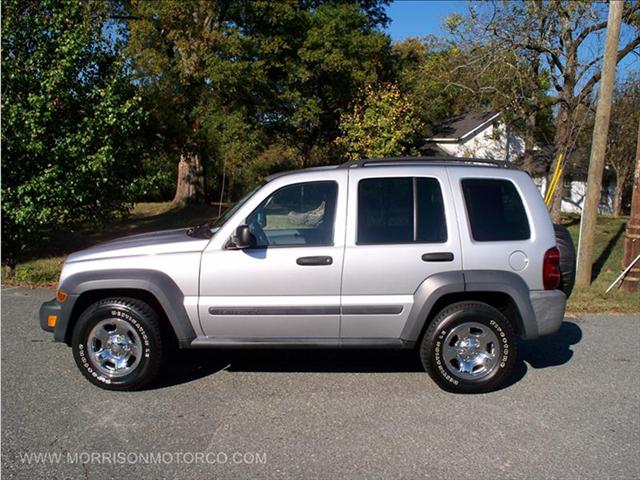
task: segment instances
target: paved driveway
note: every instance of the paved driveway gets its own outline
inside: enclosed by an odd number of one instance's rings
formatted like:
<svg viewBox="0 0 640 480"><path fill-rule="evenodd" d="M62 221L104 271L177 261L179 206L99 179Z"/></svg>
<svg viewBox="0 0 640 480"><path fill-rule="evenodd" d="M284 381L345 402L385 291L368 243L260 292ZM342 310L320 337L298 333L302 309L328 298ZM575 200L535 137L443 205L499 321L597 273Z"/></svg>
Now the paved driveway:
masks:
<svg viewBox="0 0 640 480"><path fill-rule="evenodd" d="M568 319L556 335L523 346L517 371L509 385L499 392L474 396L452 395L439 390L421 370L412 352L364 351L291 351L186 352L176 357L162 384L145 392L117 393L94 388L77 372L69 350L38 328L36 316L40 302L52 297L53 291L10 288L2 291L2 478L340 478L519 478L631 479L640 478L640 316L590 316Z"/></svg>

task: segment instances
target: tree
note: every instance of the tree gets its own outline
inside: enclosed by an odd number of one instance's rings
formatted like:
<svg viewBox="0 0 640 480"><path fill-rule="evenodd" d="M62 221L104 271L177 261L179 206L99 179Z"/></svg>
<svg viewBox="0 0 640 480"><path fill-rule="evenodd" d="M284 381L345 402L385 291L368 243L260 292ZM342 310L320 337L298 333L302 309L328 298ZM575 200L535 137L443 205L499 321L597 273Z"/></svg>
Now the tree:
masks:
<svg viewBox="0 0 640 480"><path fill-rule="evenodd" d="M460 63L461 51L449 42L431 37L425 39L409 38L393 45L393 51L397 82L403 95L411 101L415 108L415 113L427 130L424 136L429 136L428 128L432 125L437 124L446 119L474 109L480 109L484 108L475 98L470 100L465 88L455 84L451 80L451 73Z"/></svg>
<svg viewBox="0 0 640 480"><path fill-rule="evenodd" d="M381 0L342 1L292 1L286 2L203 0L188 2L131 0L127 7L130 35L128 51L147 98L150 110L167 145L180 156L176 204L201 201L207 165L221 173L231 171L235 178L242 177L241 170L274 144L294 145L305 166L322 160L317 153L335 139L340 113L348 108L355 92L367 84L377 81L389 52L389 38L376 27L387 21Z"/></svg>
<svg viewBox="0 0 640 480"><path fill-rule="evenodd" d="M167 149L174 152L179 158L174 202L179 205L202 202L205 198L205 168L202 155L206 142L202 132L202 113L206 108L210 87L206 69L208 64L216 61L216 49L226 49L231 52L239 48L237 36L233 30L224 26L224 13L227 6L225 2L196 1L192 2L179 2L168 0L153 2L133 0L126 5L126 14L122 17L127 20L129 33L127 52L135 70L136 81L140 83L144 92L146 108L151 112L157 134ZM239 64L235 76L240 74L244 64Z"/></svg>
<svg viewBox="0 0 640 480"><path fill-rule="evenodd" d="M617 217L622 213L622 202L625 192L630 192L633 183L634 161L637 139L637 126L640 122L640 80L636 77L631 77L624 81L618 83L614 96L613 111L610 122L609 134L607 148L607 164L615 172L616 180L613 205L613 215Z"/></svg>
<svg viewBox="0 0 640 480"><path fill-rule="evenodd" d="M2 141L3 148L2 179L2 240L4 260L10 268L28 247L35 247L53 231L72 228L87 223L95 224L124 214L133 195L133 181L139 173L139 143L136 138L145 116L135 89L130 82L123 60L118 55L118 47L102 34L108 21L109 7L104 1L87 2L48 0L9 0L2 3L2 66L5 73L2 84L3 116Z"/></svg>
<svg viewBox="0 0 640 480"><path fill-rule="evenodd" d="M407 153L414 142L421 125L411 102L403 98L397 85L387 83L380 85L377 89L366 87L362 102L355 105L353 111L344 113L341 118L340 127L342 134L336 141L337 145L343 149L347 158L352 159L403 155Z"/></svg>
<svg viewBox="0 0 640 480"><path fill-rule="evenodd" d="M338 127L341 114L351 107L353 100L364 87L385 79L390 61L390 43L388 35L378 29L376 25L385 23L387 18L371 13L367 6L377 6L384 2L371 1L358 4L354 2L326 2L304 12L301 19L304 30L290 40L294 48L292 54L283 65L284 82L276 104L283 106L275 114L284 120L281 131L287 144L294 145L301 155L303 166L315 163L314 152L333 142L339 133ZM320 154L319 162L331 161Z"/></svg>
<svg viewBox="0 0 640 480"><path fill-rule="evenodd" d="M398 77L402 90L416 106L416 111L427 128L424 136L430 136L429 125L437 124L448 118L471 111L500 111L508 128L515 128L523 135L525 146L524 158L519 160L525 170L532 168L534 154L539 155L538 145L548 143L552 132L551 109L548 105L546 91L549 85L547 78L539 68L528 59L519 58L512 52L497 56L487 44L468 45L445 39L427 37L423 40L409 39L393 46L400 66ZM450 22L455 25L455 19L449 18Z"/></svg>
<svg viewBox="0 0 640 480"><path fill-rule="evenodd" d="M602 57L602 50L597 48L597 36L606 29L607 5L599 2L576 2L564 0L538 0L529 2L487 2L470 4L469 16L450 22L459 41L491 46L494 56L500 56L514 52L523 58L538 58L542 69L547 73L550 81L549 104L557 108L555 136L553 140L554 150L553 171L559 154L570 155L575 146L576 138L584 124L583 112L600 80ZM618 62L640 46L640 37L635 29L630 27L617 56ZM639 2L625 2L623 21L629 26L637 27L640 8ZM552 215L555 222L560 218L561 188L554 195ZM561 176L559 184L564 182Z"/></svg>

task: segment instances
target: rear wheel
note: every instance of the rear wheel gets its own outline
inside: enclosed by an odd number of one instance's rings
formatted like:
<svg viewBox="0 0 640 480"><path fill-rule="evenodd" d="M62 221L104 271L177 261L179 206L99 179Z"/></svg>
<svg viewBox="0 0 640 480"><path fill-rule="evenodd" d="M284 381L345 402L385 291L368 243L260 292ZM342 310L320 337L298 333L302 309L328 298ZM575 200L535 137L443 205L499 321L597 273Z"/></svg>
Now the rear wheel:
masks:
<svg viewBox="0 0 640 480"><path fill-rule="evenodd" d="M163 363L166 347L158 317L151 307L144 302L133 298L118 297L104 299L90 306L79 318L72 336L72 346L74 358L79 369L88 380L99 387L112 390L135 390L145 387L156 377Z"/></svg>
<svg viewBox="0 0 640 480"><path fill-rule="evenodd" d="M486 304L479 302L459 302L451 305L442 310L431 323L423 337L420 349L420 355L424 368L443 389L459 393L476 393L492 391L500 387L511 374L516 361L516 337L510 323L500 311Z"/></svg>

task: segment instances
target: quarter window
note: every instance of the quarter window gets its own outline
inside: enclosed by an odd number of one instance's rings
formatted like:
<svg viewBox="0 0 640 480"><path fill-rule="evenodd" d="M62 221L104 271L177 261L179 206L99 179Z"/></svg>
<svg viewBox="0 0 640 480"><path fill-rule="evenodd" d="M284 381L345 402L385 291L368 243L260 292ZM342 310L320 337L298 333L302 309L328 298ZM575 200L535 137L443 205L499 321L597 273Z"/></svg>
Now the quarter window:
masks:
<svg viewBox="0 0 640 480"><path fill-rule="evenodd" d="M477 241L496 241L525 240L530 238L530 229L527 215L520 196L514 185L511 181L498 179L481 179L465 179L461 181L473 239Z"/></svg>
<svg viewBox="0 0 640 480"><path fill-rule="evenodd" d="M357 244L384 244L421 242L436 243L447 242L447 233L442 194L438 180L431 178L422 178L403 177L399 178L373 178L360 180L358 187L358 223Z"/></svg>

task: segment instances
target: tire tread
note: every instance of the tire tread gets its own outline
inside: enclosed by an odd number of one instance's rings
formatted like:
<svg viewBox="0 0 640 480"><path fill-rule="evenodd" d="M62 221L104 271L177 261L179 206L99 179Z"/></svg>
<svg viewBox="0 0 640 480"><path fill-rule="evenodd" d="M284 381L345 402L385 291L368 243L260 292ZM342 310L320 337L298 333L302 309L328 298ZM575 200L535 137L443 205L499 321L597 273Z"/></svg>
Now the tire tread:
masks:
<svg viewBox="0 0 640 480"><path fill-rule="evenodd" d="M134 382L124 384L107 384L95 381L84 368L79 368L84 376L90 380L93 384L105 389L134 391L143 389L156 379L165 362L167 342L158 314L145 302L135 298L122 296L108 297L98 300L83 311L75 325L72 337L72 349L78 344L80 339L78 337L85 323L90 321L100 307L111 305L129 310L135 315L141 318L145 323L144 327L147 334L153 338L153 348L154 354L153 359L150 363L146 374Z"/></svg>
<svg viewBox="0 0 640 480"><path fill-rule="evenodd" d="M500 376L500 381L496 382L496 378L484 383L479 383L469 387L463 387L457 386L442 378L436 366L432 360L433 339L437 330L441 327L442 322L452 314L466 310L483 311L501 322L501 328L506 329L506 333L511 339L509 357L515 359L517 355L517 344L515 332L512 323L498 310L490 305L483 302L467 300L451 304L441 310L432 320L424 333L420 346L420 356L424 369L439 386L445 390L457 393L484 393L492 391L498 388L501 380L510 378L516 361L511 360L505 368Z"/></svg>

